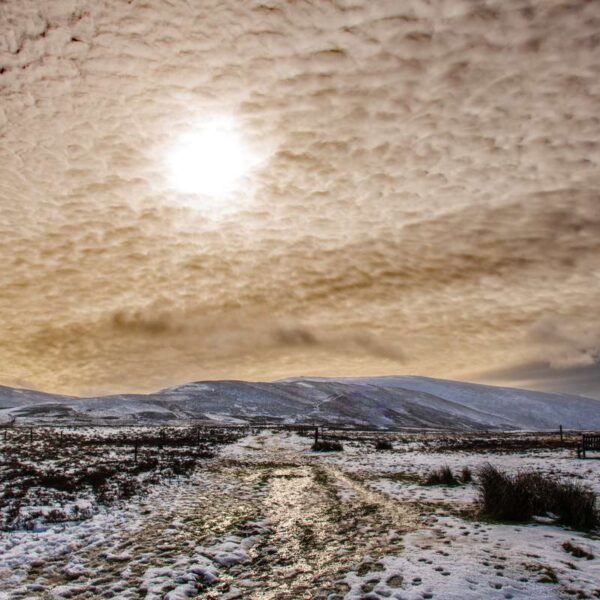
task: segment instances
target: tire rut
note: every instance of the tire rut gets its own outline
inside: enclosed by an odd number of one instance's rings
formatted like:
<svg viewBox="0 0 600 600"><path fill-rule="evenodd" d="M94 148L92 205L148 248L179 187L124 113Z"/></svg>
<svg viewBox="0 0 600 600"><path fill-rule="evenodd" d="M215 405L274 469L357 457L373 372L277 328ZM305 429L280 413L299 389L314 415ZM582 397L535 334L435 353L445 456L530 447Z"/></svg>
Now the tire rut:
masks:
<svg viewBox="0 0 600 600"><path fill-rule="evenodd" d="M303 598L327 598L332 594L341 598L348 587L341 580L348 571L364 569L366 565L377 565L377 557L402 551L402 534L416 526L416 515L408 508L397 507L382 494L374 491L349 478L338 468L318 464L313 461L301 460L294 466L271 467L262 473L268 489L264 501L264 517L271 531L254 550L252 563L237 571L228 582L227 587L208 592L207 598L219 598L226 589L236 597L260 600ZM236 580L251 588L236 586Z"/></svg>

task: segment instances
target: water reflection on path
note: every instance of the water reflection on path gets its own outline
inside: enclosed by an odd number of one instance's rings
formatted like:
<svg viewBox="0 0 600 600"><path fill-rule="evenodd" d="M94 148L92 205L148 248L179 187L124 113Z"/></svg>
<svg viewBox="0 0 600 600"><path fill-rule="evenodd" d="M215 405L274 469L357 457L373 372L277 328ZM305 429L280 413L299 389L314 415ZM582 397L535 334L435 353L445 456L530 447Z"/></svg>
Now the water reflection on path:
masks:
<svg viewBox="0 0 600 600"><path fill-rule="evenodd" d="M0 599L82 599L112 598L135 600L179 600L186 598L242 600L343 598L349 586L341 580L352 570L360 575L383 569L377 561L381 556L402 553L402 534L416 527L417 518L413 508L392 501L339 468L330 465L308 451L312 440L278 434L248 438L198 470L190 481L157 490L155 494L93 520L43 534L21 534L32 559L10 575Z"/></svg>
<svg viewBox="0 0 600 600"><path fill-rule="evenodd" d="M239 463L240 477L259 482L264 492L261 515L269 525L269 534L252 550L253 561L237 574L236 579L253 581L252 590L240 591L239 597L257 599L328 598L332 594L342 597L348 586L340 580L350 570L377 570L377 557L402 552L402 533L415 527L416 515L411 508L392 502L385 496L366 487L337 468L324 464L314 455L277 447L258 450L254 461L247 456Z"/></svg>

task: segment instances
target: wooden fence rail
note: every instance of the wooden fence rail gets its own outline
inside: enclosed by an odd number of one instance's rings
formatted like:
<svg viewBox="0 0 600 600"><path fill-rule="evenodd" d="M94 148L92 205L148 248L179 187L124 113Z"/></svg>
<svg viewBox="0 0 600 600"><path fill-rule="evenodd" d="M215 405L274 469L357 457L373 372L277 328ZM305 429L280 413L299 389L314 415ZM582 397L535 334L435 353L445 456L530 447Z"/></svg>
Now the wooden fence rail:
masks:
<svg viewBox="0 0 600 600"><path fill-rule="evenodd" d="M600 451L600 435L589 435L583 434L582 436L581 445L577 448L578 458L586 458L586 451Z"/></svg>

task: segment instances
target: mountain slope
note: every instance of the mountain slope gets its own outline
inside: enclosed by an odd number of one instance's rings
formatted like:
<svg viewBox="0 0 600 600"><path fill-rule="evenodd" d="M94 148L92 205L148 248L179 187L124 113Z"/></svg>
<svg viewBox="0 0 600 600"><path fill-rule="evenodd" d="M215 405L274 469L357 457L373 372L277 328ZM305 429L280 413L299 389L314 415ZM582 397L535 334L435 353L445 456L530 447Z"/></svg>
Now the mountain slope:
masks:
<svg viewBox="0 0 600 600"><path fill-rule="evenodd" d="M16 417L21 422L71 422L160 423L194 419L247 423L312 423L389 428L399 427L475 429L556 429L561 424L568 429L600 429L600 401L581 397L426 378L408 376L343 379L299 378L266 383L234 381L214 381L190 383L146 395L120 395L91 398L78 398L4 387L0 387L0 420Z"/></svg>

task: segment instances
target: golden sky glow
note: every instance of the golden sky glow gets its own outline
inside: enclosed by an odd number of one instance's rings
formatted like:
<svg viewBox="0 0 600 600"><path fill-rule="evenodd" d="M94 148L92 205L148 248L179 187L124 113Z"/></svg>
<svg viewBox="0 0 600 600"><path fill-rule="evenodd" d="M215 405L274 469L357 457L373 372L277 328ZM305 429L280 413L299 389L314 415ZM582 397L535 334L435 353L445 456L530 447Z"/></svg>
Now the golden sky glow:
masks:
<svg viewBox="0 0 600 600"><path fill-rule="evenodd" d="M211 378L271 379L291 375L365 375L410 373L454 377L536 363L567 369L594 366L600 343L600 3L581 0L459 0L283 2L232 1L8 0L0 4L0 383L76 394L153 389L184 381Z"/></svg>

